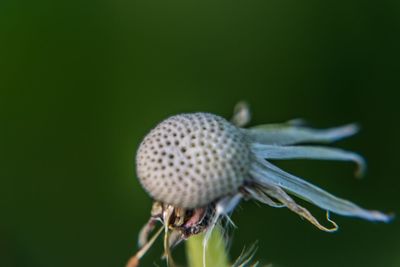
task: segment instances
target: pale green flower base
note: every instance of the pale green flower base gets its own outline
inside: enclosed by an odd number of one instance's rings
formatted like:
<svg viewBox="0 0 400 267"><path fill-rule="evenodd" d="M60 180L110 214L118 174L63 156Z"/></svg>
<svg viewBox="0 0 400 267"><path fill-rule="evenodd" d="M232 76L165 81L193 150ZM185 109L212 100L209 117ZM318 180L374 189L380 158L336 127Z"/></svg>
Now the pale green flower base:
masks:
<svg viewBox="0 0 400 267"><path fill-rule="evenodd" d="M215 228L210 238L206 251L206 266L209 267L215 266L222 267L230 267L227 251L226 252L224 241L219 229ZM188 263L188 267L203 267L203 242L204 234L199 234L191 237L185 242L186 246L186 251Z"/></svg>

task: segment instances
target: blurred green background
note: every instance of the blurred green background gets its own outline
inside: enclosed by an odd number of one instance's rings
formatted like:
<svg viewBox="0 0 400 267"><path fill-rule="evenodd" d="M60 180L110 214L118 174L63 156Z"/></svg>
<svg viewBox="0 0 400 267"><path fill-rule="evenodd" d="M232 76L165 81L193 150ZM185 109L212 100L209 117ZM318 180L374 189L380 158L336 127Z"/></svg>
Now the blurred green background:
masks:
<svg viewBox="0 0 400 267"><path fill-rule="evenodd" d="M92 1L0 0L0 162L1 192L0 239L0 265L6 267L122 266L135 251L137 233L149 216L151 201L137 181L134 168L134 156L141 139L158 122L170 115L182 112L207 111L229 117L236 102L243 99L250 103L254 114L252 124L282 121L297 117L305 118L318 128L356 121L362 125L362 131L356 138L337 143L341 147L355 150L365 155L369 163L369 173L363 181L352 177L354 165L342 163L298 161L280 165L338 195L352 200L365 207L396 212L400 211L399 145L400 35L400 2L396 0L368 1L267 0L235 1L220 0L186 1ZM237 257L243 247L259 239L259 249L256 257L276 266L400 266L400 228L397 220L390 224L377 224L331 215L342 226L336 234L321 232L291 212L246 202L235 211L233 219L239 227L235 232L231 254ZM158 258L161 252L160 242L143 260L143 266L164 265ZM325 217L323 211L312 209L321 218ZM183 255L181 247L176 254Z"/></svg>

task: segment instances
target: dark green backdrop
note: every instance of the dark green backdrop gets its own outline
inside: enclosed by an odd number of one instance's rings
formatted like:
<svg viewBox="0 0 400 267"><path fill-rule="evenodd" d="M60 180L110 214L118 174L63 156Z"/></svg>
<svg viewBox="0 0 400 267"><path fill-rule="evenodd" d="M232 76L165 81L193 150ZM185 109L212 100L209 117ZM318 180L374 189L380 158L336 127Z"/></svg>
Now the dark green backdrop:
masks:
<svg viewBox="0 0 400 267"><path fill-rule="evenodd" d="M134 0L82 1L44 1L0 0L0 180L1 207L0 222L0 265L6 267L122 266L135 249L137 232L148 217L151 201L139 185L134 173L134 154L141 139L158 121L178 112L207 111L229 117L235 102L244 99L250 103L254 113L252 124L281 121L296 117L307 118L314 126L325 127L356 121L363 126L362 132L355 138L337 144L360 152L369 160L369 171L365 181L352 178L353 168L352 164L297 161L282 166L338 195L352 200L366 207L400 213L399 142L399 66L400 2L396 0L368 1L268 0L138 1ZM239 227L235 232L232 254L237 256L243 247L259 239L259 250L256 257L276 266L364 266L400 266L400 229L398 219L388 225L334 216L342 228L335 234L322 233L287 210L271 208L250 203L242 203L232 218ZM159 244L145 259L143 266L151 266L162 252ZM317 209L311 209L322 219L325 214Z"/></svg>

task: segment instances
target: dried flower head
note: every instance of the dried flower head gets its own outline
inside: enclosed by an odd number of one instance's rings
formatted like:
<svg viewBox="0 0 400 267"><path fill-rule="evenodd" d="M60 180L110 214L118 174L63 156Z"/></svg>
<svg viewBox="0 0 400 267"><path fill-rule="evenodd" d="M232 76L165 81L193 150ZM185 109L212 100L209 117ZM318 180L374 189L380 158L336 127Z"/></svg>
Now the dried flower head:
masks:
<svg viewBox="0 0 400 267"><path fill-rule="evenodd" d="M150 195L157 200L180 208L191 209L202 207L211 203L217 199L237 191L248 175L251 159L251 153L249 143L246 139L246 135L238 128L221 117L207 113L195 113L193 114L184 114L173 116L162 122L146 136L137 153L137 171L140 182Z"/></svg>
<svg viewBox="0 0 400 267"><path fill-rule="evenodd" d="M148 236L157 221L163 222L165 256L169 265L174 265L169 249L194 234L206 232L204 246L214 226L222 219L228 217L241 199L254 199L273 207L286 207L307 220L321 230L330 232L337 230L337 225L327 217L332 227L323 226L309 211L295 202L291 195L301 198L329 212L347 216L359 217L367 220L389 222L391 216L375 211L366 210L346 200L339 198L300 178L286 172L269 162L269 160L306 159L351 161L357 164L356 175L361 176L365 170L365 163L362 157L355 153L330 147L298 145L304 143L330 143L350 136L356 133L358 129L356 125L352 124L330 129L319 130L306 127L298 120L280 124L261 125L247 129L241 128L250 120L250 113L245 103L240 103L236 106L234 116L230 122L219 116L207 113L180 114L169 118L159 124L145 137L138 150L136 159L137 175L143 187L155 201L153 207L151 218L141 231L139 238L140 249L132 262L136 264L161 231L148 241Z"/></svg>

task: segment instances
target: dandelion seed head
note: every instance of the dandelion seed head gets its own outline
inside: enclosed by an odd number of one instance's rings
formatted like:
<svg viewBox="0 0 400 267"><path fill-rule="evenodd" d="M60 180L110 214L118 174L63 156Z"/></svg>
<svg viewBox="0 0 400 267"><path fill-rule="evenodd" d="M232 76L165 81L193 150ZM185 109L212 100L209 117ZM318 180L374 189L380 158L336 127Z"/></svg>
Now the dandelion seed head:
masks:
<svg viewBox="0 0 400 267"><path fill-rule="evenodd" d="M182 114L171 117L160 123L145 137L138 150L136 163L138 176L142 185L154 199L177 207L188 208L196 208L204 206L223 196L235 193L245 180L250 166L251 156L250 148L245 135L240 129L220 116L207 113L194 113L190 114Z"/></svg>
<svg viewBox="0 0 400 267"><path fill-rule="evenodd" d="M229 216L241 200L253 199L275 208L287 208L323 231L332 232L338 230L338 225L328 217L332 213L374 221L389 222L394 216L377 211L365 209L347 200L335 196L315 185L301 178L287 172L270 162L272 160L293 160L298 159L348 161L356 164L358 174L364 174L366 167L364 159L356 153L336 148L316 144L328 144L350 136L357 132L357 127L353 124L325 129L310 128L296 120L278 124L260 125L248 128L242 128L250 121L250 113L245 103L240 103L235 109L232 123L219 116L207 113L180 114L169 118L157 125L143 140L138 150L136 159L137 175L141 184L154 200L151 216L148 222L143 228L139 236L140 249L133 258L135 264L146 252L163 229L164 233L164 251L168 266L175 267L170 249L191 236L205 232L203 243L203 262L208 241L214 227L224 220L232 223ZM295 202L297 197L319 207L327 212L327 220L330 226L323 225L304 207ZM164 225L150 240L149 235L158 220Z"/></svg>

